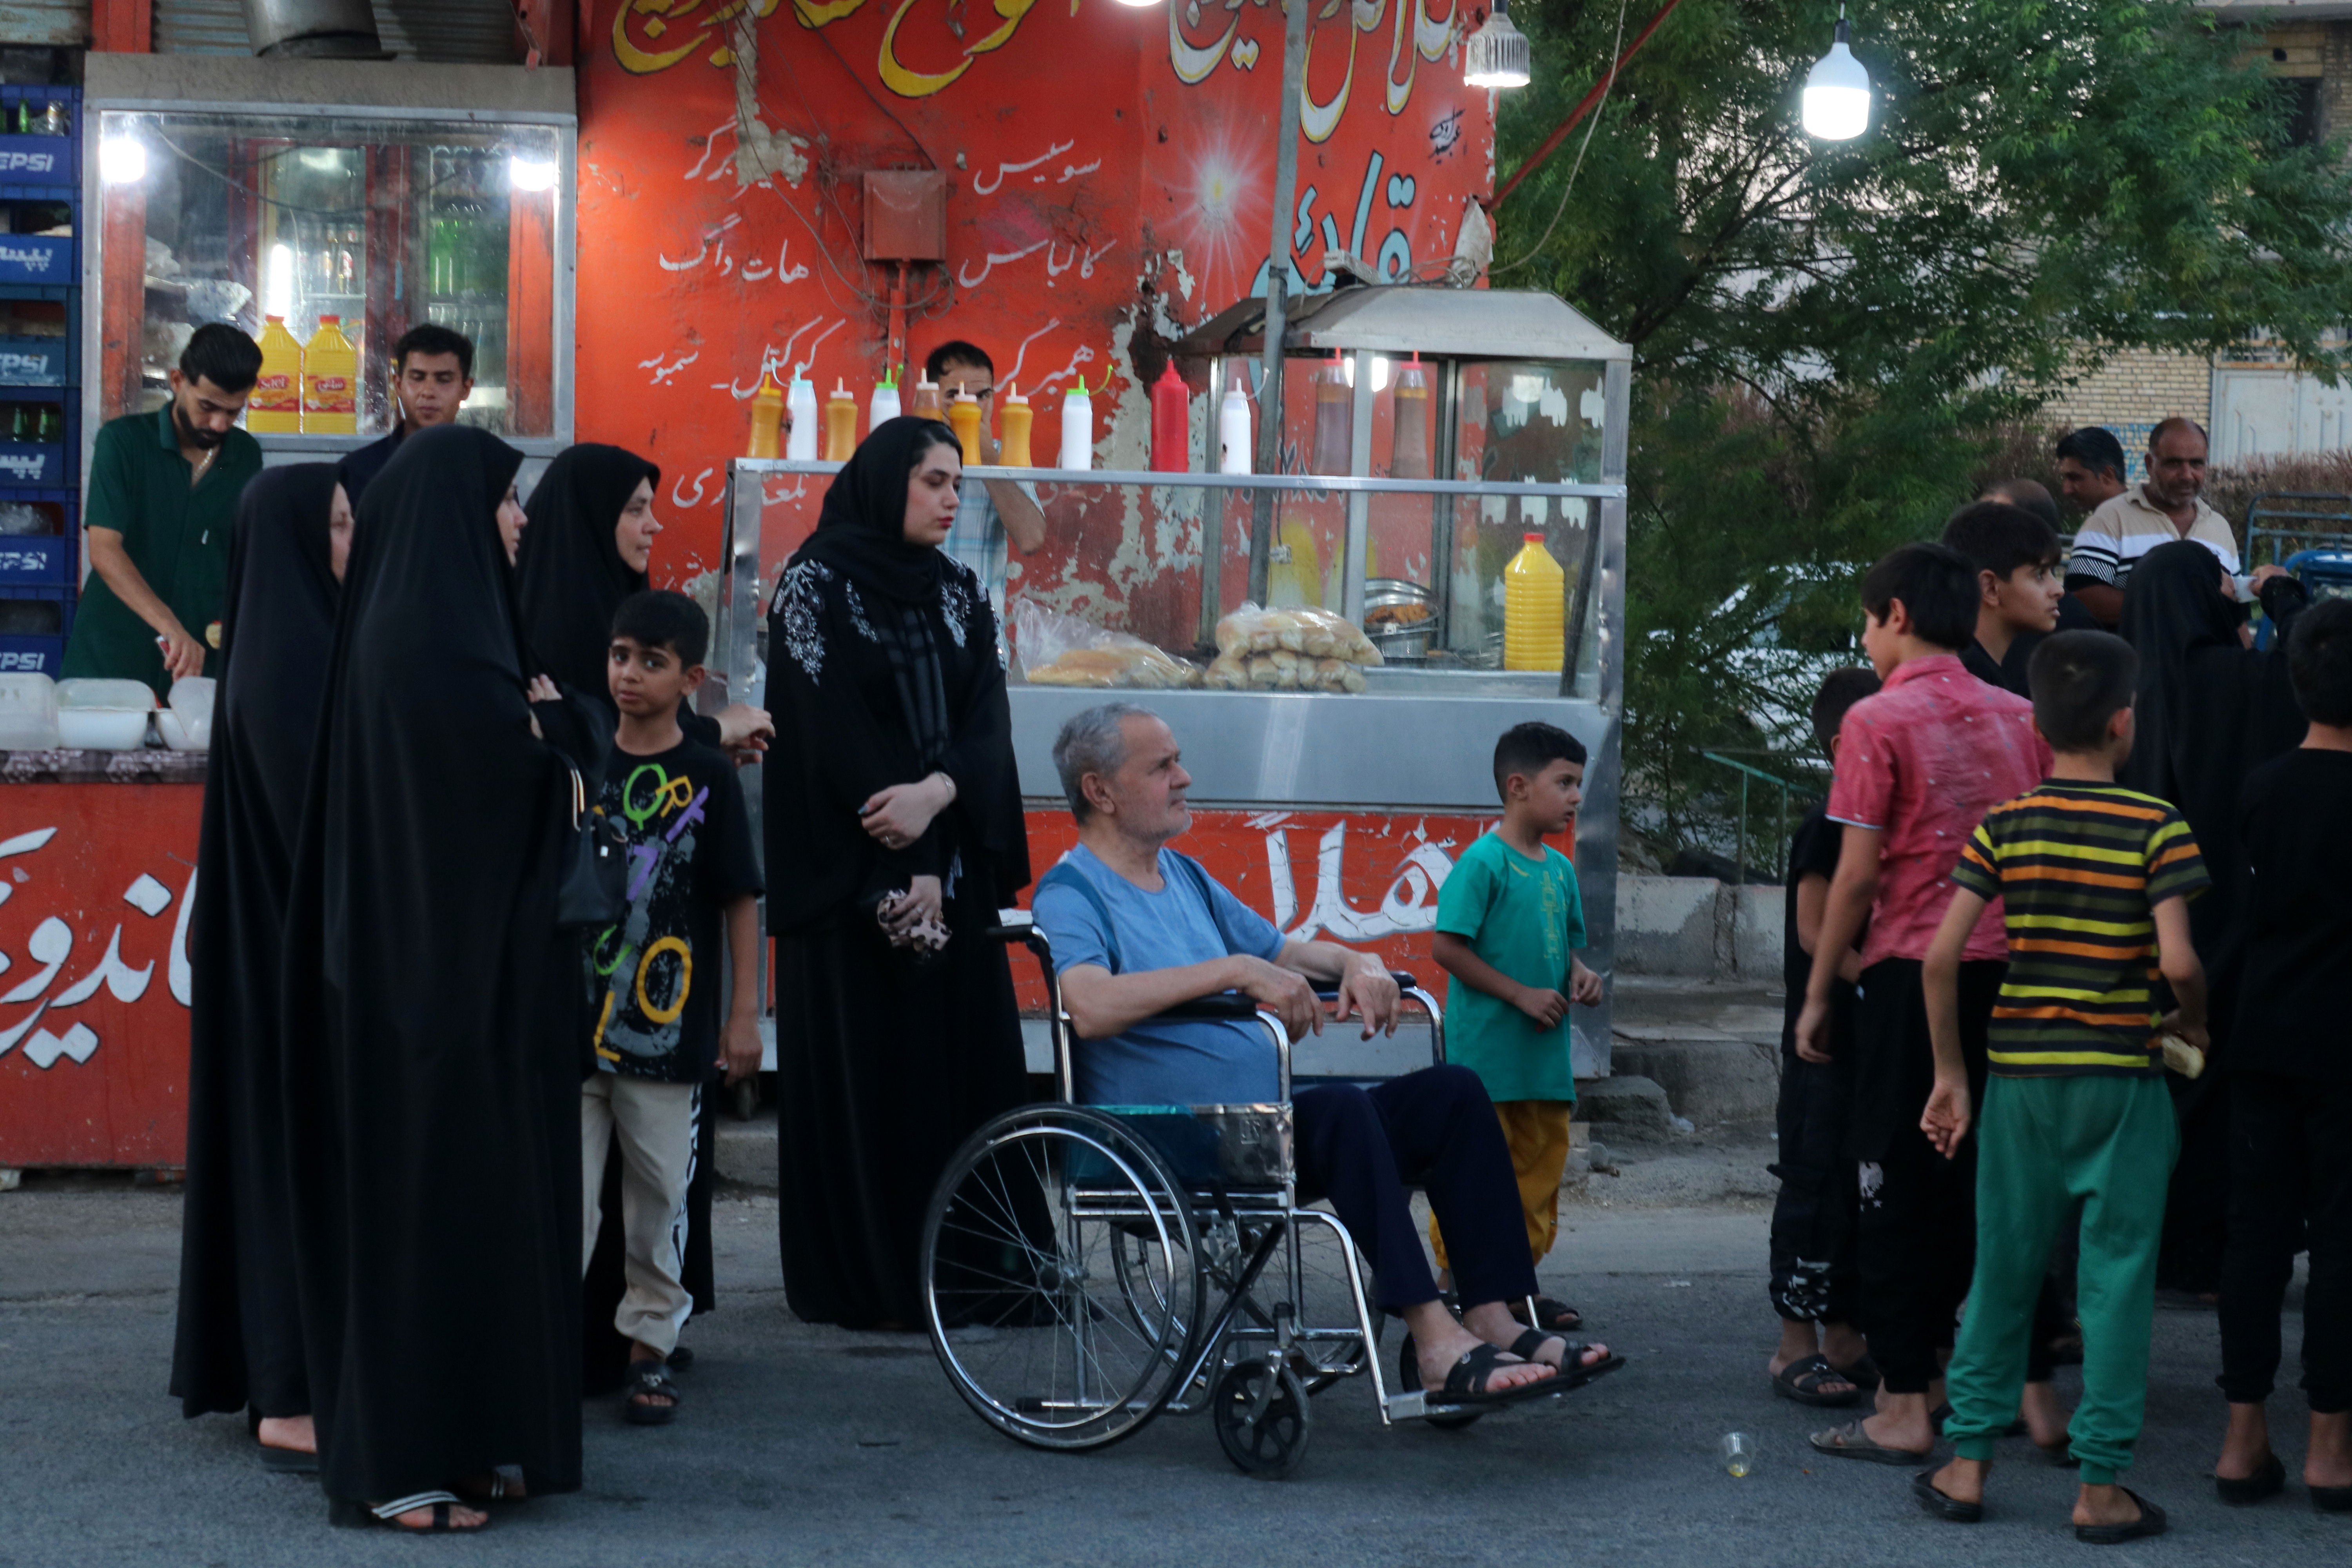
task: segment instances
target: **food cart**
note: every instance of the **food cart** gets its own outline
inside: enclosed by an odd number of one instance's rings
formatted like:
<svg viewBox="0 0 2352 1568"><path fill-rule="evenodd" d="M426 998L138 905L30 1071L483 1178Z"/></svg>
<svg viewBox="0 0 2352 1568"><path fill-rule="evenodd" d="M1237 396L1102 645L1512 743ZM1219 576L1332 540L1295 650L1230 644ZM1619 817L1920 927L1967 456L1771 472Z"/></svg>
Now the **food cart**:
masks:
<svg viewBox="0 0 2352 1568"><path fill-rule="evenodd" d="M1010 706L1034 866L1041 870L1076 840L1049 755L1057 727L1074 711L1118 697L1150 704L1171 723L1193 776L1194 826L1182 846L1290 935L1364 943L1434 985L1441 976L1429 955L1438 891L1457 854L1498 815L1489 764L1495 738L1512 723L1540 719L1577 733L1591 754L1575 847L1597 971L1610 973L1621 761L1626 442L1631 352L1554 296L1402 285L1353 288L1297 302L1283 340L1286 465L1340 471L1247 475L1205 473L1219 403L1237 376L1256 386L1263 304L1244 300L1173 346L1192 394L1191 472L971 468L971 477L1034 481L1054 541L1108 531L1157 542L1116 606L1063 586L1032 596L1153 646L1211 678L1221 624L1254 594L1267 606L1320 606L1371 631L1381 662L1356 670L1362 690L1223 689L1176 684L1154 663L1129 686L1049 685L1030 680L1043 648L1023 647L1022 579L1014 578ZM728 700L758 700L764 678L764 593L814 523L832 463L739 458L731 466L715 645ZM1565 658L1558 669L1502 669L1502 570L1530 533L1564 569ZM1608 1072L1606 1008L1575 1016L1578 1076ZM1416 434L1426 439L1430 478L1395 478L1401 423L1409 454ZM1428 426L1414 432L1422 400L1398 394L1409 381L1426 395ZM1346 452L1329 437L1344 403ZM1034 449L1058 449L1042 428Z"/></svg>

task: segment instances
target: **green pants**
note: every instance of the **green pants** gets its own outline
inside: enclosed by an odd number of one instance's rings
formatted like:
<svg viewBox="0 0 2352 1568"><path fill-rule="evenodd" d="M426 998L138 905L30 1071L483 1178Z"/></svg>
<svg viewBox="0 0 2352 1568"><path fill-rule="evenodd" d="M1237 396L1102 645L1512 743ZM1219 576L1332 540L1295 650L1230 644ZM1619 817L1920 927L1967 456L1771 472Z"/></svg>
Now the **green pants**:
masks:
<svg viewBox="0 0 2352 1568"><path fill-rule="evenodd" d="M2019 1412L2035 1302L2056 1233L2077 1200L2082 1204L2077 1306L2084 1341L2084 1396L2070 1426L2071 1449L2085 1485L2111 1484L2129 1463L2143 1422L2156 1267L2169 1176L2179 1146L2175 1115L2161 1076L2128 1077L1991 1078L1979 1124L1976 1257L1970 1295L1947 1380L1953 1414L1944 1426L1962 1458L1990 1462L1995 1439Z"/></svg>

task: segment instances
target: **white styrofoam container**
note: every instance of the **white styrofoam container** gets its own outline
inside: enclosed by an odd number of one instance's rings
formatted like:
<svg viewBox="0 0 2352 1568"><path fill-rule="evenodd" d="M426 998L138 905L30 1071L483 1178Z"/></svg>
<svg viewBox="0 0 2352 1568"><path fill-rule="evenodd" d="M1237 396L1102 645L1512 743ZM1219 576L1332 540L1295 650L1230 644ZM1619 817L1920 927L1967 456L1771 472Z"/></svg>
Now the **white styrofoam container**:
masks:
<svg viewBox="0 0 2352 1568"><path fill-rule="evenodd" d="M58 716L61 742L66 748L118 751L138 749L145 744L150 710L81 707L61 709Z"/></svg>
<svg viewBox="0 0 2352 1568"><path fill-rule="evenodd" d="M166 746L174 751L208 751L211 724L210 717L198 721L185 720L176 709L166 707L157 710L155 716L157 730Z"/></svg>
<svg viewBox="0 0 2352 1568"><path fill-rule="evenodd" d="M156 704L153 690L142 680L78 678L57 682L57 700L60 710L81 709L152 710Z"/></svg>
<svg viewBox="0 0 2352 1568"><path fill-rule="evenodd" d="M47 675L36 673L0 674L0 751L27 751L57 749L62 743L58 729L58 713L55 684Z"/></svg>

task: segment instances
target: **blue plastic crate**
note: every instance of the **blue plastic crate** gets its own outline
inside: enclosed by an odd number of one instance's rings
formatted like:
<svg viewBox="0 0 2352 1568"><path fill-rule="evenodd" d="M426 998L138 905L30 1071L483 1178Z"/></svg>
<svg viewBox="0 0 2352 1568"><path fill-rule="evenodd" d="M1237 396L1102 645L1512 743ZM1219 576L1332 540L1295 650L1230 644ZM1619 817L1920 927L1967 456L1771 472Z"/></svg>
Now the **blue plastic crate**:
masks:
<svg viewBox="0 0 2352 1568"><path fill-rule="evenodd" d="M68 446L0 441L0 487L54 487L63 484Z"/></svg>
<svg viewBox="0 0 2352 1568"><path fill-rule="evenodd" d="M46 674L54 679L60 675L66 638L62 637L25 637L0 635L0 674Z"/></svg>
<svg viewBox="0 0 2352 1568"><path fill-rule="evenodd" d="M69 581L73 542L64 535L0 535L0 586L64 584Z"/></svg>
<svg viewBox="0 0 2352 1568"><path fill-rule="evenodd" d="M75 237L8 234L0 236L0 282L62 287L70 286L76 268Z"/></svg>
<svg viewBox="0 0 2352 1568"><path fill-rule="evenodd" d="M75 165L78 138L43 135L0 134L0 185L38 188L41 199L71 200L79 194L79 177Z"/></svg>
<svg viewBox="0 0 2352 1568"><path fill-rule="evenodd" d="M70 387L77 384L74 339L0 337L0 387Z"/></svg>

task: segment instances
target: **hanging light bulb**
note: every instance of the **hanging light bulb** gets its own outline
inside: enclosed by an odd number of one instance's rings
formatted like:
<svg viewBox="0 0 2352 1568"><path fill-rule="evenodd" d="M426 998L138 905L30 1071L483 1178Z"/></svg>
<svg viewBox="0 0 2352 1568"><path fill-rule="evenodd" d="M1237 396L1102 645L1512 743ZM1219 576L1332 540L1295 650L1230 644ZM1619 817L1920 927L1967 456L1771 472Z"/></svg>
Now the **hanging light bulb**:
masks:
<svg viewBox="0 0 2352 1568"><path fill-rule="evenodd" d="M1849 48L1850 26L1842 3L1831 51L1811 67L1802 95L1802 123L1807 134L1824 141L1843 141L1856 138L1868 127L1872 89L1866 71Z"/></svg>
<svg viewBox="0 0 2352 1568"><path fill-rule="evenodd" d="M1530 81L1531 52L1528 40L1507 17L1504 0L1497 0L1486 21L1466 39L1465 47L1465 83L1472 88L1511 89L1525 87Z"/></svg>

